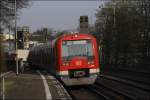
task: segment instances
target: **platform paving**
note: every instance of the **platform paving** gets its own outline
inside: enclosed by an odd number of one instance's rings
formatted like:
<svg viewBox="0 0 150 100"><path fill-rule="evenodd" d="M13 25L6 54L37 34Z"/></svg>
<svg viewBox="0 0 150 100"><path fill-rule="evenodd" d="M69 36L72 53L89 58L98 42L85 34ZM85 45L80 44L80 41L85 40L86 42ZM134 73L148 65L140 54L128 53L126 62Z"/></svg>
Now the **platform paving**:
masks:
<svg viewBox="0 0 150 100"><path fill-rule="evenodd" d="M36 71L31 70L22 74L16 75L15 72L12 72L6 76L5 77L5 100L47 100L46 97L45 89L41 75L36 72ZM60 82L57 81L56 78L49 74L44 72L43 75L45 78L52 97L52 100L68 99L70 100L71 98L70 96L60 83ZM0 99L2 100L3 98L3 96L1 92ZM2 89L1 87L1 91L2 93Z"/></svg>

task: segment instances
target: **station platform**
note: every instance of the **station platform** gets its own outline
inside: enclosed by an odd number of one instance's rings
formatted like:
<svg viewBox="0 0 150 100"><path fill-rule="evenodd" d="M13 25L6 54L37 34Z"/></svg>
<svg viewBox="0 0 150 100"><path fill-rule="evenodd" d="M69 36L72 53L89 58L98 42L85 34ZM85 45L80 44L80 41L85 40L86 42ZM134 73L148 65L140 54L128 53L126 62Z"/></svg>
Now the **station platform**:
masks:
<svg viewBox="0 0 150 100"><path fill-rule="evenodd" d="M2 87L1 90L0 88L1 92L0 96L1 100L36 100L71 100L73 100L72 99L63 86L55 77L46 72L31 70L22 74L16 75L15 72L10 72L9 74L5 75L4 82L4 91ZM2 80L1 82L1 88L2 86Z"/></svg>

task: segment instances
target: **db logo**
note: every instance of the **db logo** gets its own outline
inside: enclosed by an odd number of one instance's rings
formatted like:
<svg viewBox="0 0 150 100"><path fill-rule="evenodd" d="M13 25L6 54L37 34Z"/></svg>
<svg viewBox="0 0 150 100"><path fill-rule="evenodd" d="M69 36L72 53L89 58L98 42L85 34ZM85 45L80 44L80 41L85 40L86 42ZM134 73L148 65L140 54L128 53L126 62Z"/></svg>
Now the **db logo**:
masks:
<svg viewBox="0 0 150 100"><path fill-rule="evenodd" d="M76 61L76 65L81 65L83 63L80 61Z"/></svg>

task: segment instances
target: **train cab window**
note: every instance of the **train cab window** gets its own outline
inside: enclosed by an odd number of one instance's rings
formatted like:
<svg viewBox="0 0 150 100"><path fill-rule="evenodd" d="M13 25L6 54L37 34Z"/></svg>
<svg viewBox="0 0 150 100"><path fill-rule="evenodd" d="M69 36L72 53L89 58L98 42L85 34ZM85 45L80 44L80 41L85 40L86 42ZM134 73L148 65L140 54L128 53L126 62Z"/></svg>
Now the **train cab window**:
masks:
<svg viewBox="0 0 150 100"><path fill-rule="evenodd" d="M94 55L93 54L93 49L91 40L77 40L73 41L63 41L62 44L62 56L63 60L70 60L73 58L71 57L78 56L83 56L88 58L89 60L92 56L92 59Z"/></svg>

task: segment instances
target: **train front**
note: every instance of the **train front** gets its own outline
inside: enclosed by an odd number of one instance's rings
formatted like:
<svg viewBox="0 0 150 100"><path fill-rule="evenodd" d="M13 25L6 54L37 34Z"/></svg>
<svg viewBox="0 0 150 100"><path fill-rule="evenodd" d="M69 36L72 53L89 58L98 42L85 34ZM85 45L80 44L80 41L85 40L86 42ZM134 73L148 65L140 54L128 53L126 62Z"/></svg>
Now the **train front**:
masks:
<svg viewBox="0 0 150 100"><path fill-rule="evenodd" d="M76 34L74 35L70 35L65 37L61 39L58 45L60 46L59 63L59 69L58 74L60 78L64 83L64 84L69 86L72 85L84 85L93 84L95 81L99 73L98 53L96 39L93 37L89 35L83 34Z"/></svg>

